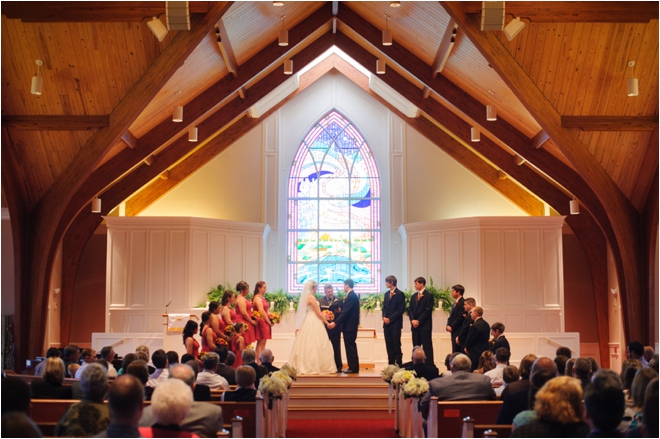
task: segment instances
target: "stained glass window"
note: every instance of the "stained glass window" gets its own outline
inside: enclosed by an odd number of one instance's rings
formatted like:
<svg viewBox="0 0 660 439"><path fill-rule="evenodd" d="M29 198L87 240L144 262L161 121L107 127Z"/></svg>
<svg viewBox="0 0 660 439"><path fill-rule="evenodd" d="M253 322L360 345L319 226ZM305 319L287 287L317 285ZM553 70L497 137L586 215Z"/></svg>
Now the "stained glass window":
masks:
<svg viewBox="0 0 660 439"><path fill-rule="evenodd" d="M314 125L300 145L295 155L288 179L288 194L287 279L289 292L299 292L307 280L314 280L321 284L329 282L342 288L344 279L349 278L355 280L355 292L380 292L381 266L381 210L379 173L372 153L363 137L353 124L334 109Z"/></svg>

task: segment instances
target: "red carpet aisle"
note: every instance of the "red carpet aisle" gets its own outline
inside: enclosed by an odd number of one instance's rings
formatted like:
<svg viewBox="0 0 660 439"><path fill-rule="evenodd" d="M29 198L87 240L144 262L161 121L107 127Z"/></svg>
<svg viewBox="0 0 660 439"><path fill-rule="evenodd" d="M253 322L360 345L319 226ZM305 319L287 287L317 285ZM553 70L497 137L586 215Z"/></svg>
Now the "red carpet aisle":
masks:
<svg viewBox="0 0 660 439"><path fill-rule="evenodd" d="M385 419L309 419L305 420L295 419L289 419L288 426L286 434L287 438L397 438L394 428L394 419L389 420Z"/></svg>

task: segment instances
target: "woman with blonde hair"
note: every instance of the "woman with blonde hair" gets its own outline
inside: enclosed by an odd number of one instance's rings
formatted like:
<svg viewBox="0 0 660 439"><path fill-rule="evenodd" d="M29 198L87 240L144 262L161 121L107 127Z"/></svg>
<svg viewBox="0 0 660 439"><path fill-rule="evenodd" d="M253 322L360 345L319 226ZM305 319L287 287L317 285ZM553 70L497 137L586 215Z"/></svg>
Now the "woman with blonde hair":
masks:
<svg viewBox="0 0 660 439"><path fill-rule="evenodd" d="M35 379L30 385L31 395L33 399L70 399L72 396L72 386L62 386L65 374L64 363L62 359L58 357L50 357L45 360L46 364L42 374L42 378Z"/></svg>

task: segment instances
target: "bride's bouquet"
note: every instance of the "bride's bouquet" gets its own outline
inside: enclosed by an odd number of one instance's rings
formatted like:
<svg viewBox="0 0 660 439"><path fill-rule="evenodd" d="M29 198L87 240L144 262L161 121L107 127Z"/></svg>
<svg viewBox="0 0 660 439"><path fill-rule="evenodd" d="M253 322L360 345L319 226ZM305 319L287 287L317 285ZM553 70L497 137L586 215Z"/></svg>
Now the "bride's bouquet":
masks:
<svg viewBox="0 0 660 439"><path fill-rule="evenodd" d="M334 319L334 314L332 311L328 310L323 310L322 312L328 322L332 322Z"/></svg>
<svg viewBox="0 0 660 439"><path fill-rule="evenodd" d="M395 364L393 364L386 366L381 372L381 376L385 382L390 383L391 383L393 377L396 372L400 371L400 370L399 366Z"/></svg>
<svg viewBox="0 0 660 439"><path fill-rule="evenodd" d="M412 378L404 384L402 388L405 398L417 397L417 398L421 397L427 393L429 389L429 384L425 378Z"/></svg>
<svg viewBox="0 0 660 439"><path fill-rule="evenodd" d="M391 383L395 385L403 385L416 376L416 372L402 369L397 372L392 376Z"/></svg>
<svg viewBox="0 0 660 439"><path fill-rule="evenodd" d="M270 321L274 324L278 324L280 323L282 319L279 313L273 312L274 313L270 313L269 316Z"/></svg>

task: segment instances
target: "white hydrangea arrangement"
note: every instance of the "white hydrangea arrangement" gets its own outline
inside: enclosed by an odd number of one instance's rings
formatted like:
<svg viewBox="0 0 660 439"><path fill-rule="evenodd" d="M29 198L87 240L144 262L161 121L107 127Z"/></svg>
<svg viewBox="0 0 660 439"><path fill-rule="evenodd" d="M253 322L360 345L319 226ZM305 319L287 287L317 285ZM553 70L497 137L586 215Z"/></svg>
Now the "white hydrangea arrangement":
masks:
<svg viewBox="0 0 660 439"><path fill-rule="evenodd" d="M291 384L292 384L293 380L288 374L280 370L281 371L277 371L270 374L272 380L273 379L278 379L283 381L286 385L287 389L290 388Z"/></svg>
<svg viewBox="0 0 660 439"><path fill-rule="evenodd" d="M424 378L413 378L406 382L402 387L405 398L416 397L420 397L424 395L428 392L429 388L428 381Z"/></svg>
<svg viewBox="0 0 660 439"><path fill-rule="evenodd" d="M395 373L399 372L400 370L399 366L395 364L393 364L385 367L381 372L381 376L385 382L390 383L391 383L393 377Z"/></svg>
<svg viewBox="0 0 660 439"><path fill-rule="evenodd" d="M296 369L288 363L286 363L281 367L280 371L284 373L293 380L295 381L297 378L298 373Z"/></svg>
<svg viewBox="0 0 660 439"><path fill-rule="evenodd" d="M407 370L399 370L398 372L394 373L393 377L392 375L391 383L395 385L403 385L416 376L416 372Z"/></svg>
<svg viewBox="0 0 660 439"><path fill-rule="evenodd" d="M260 381L258 390L262 393L268 393L276 397L280 397L286 393L288 389L287 386L286 381L280 378L271 376L263 376Z"/></svg>

